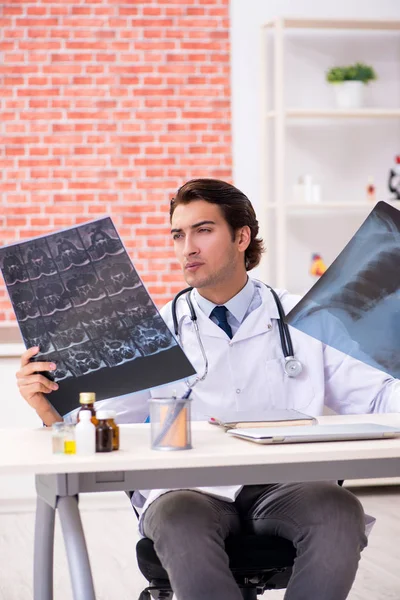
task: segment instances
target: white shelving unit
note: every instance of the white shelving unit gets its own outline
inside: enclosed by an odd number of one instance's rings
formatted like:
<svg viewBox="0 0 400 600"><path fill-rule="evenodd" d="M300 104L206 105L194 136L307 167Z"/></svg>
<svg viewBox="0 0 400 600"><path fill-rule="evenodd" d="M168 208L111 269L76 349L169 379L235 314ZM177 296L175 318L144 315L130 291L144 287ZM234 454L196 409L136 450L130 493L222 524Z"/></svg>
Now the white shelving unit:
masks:
<svg viewBox="0 0 400 600"><path fill-rule="evenodd" d="M329 35L329 30L355 32L355 36L364 35L377 35L372 32L400 32L400 21L337 20L288 18L280 18L263 24L262 33L262 55L261 66L262 88L261 107L262 129L262 162L260 206L260 226L263 237L271 243L271 228L274 236L271 256L263 261L261 268L261 276L267 281L280 288L288 288L287 268L288 262L288 220L294 217L310 217L326 215L358 215L359 221L366 217L374 204L366 201L361 197L350 202L322 201L317 204L294 203L287 191L287 155L286 140L288 129L298 124L324 127L328 124L340 126L340 121L345 121L345 127L350 128L353 124L376 120L381 123L389 119L400 120L400 107L370 107L354 110L342 110L330 108L285 106L285 83L286 37L290 30L304 30L303 35L307 35L307 30L320 30L325 35ZM400 104L400 96L395 103Z"/></svg>

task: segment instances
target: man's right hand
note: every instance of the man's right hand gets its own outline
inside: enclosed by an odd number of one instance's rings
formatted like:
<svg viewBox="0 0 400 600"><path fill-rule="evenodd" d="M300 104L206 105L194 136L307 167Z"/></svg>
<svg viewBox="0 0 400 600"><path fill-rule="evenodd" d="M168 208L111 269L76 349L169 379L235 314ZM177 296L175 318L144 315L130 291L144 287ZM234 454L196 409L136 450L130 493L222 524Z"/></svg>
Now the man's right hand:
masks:
<svg viewBox="0 0 400 600"><path fill-rule="evenodd" d="M60 416L44 395L50 393L54 390L58 389L58 385L40 373L47 371L52 371L56 369L56 364L47 362L39 362L31 361L31 358L39 352L39 347L33 347L24 352L21 357L20 369L16 374L17 382L21 395L36 412L46 425L50 425L55 422L62 420Z"/></svg>

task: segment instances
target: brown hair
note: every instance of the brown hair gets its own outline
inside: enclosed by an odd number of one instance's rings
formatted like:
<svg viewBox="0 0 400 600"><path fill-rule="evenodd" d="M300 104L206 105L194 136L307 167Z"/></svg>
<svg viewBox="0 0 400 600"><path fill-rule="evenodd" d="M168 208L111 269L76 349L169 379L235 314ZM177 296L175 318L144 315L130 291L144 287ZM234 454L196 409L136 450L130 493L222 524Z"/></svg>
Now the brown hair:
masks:
<svg viewBox="0 0 400 600"><path fill-rule="evenodd" d="M263 240L257 237L259 230L259 226L254 209L250 201L245 194L232 185L221 180L205 179L194 179L189 181L179 188L174 198L172 198L170 205L170 218L172 221L172 216L176 207L180 204L187 204L193 201L202 200L219 206L232 232L233 240L237 230L242 227L249 226L251 233L251 240L249 245L245 252L245 266L247 271L249 271L257 266L261 260L261 256L264 251Z"/></svg>

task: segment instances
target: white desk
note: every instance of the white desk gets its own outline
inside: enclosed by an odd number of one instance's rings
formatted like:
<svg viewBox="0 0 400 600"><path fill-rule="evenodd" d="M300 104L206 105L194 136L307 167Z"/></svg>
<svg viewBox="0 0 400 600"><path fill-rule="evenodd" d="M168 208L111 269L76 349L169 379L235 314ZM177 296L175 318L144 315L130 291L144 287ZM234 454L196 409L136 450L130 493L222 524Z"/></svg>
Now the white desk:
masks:
<svg viewBox="0 0 400 600"><path fill-rule="evenodd" d="M391 477L400 475L400 438L384 440L351 442L262 446L231 437L216 427L203 423L193 423L193 447L191 451L173 452L159 452L149 449L149 425L129 425L121 427L121 450L116 453L105 454L87 458L75 456L51 455L51 431L43 428L35 430L19 429L0 430L0 474L30 473L36 475L37 502L34 559L34 600L53 600L53 555L55 510L58 508L69 564L74 600L95 600L94 588L78 506L78 496L80 492L110 491L159 488L167 488L294 481ZM320 418L319 422L354 422L367 421L400 426L400 414L351 417L333 416Z"/></svg>

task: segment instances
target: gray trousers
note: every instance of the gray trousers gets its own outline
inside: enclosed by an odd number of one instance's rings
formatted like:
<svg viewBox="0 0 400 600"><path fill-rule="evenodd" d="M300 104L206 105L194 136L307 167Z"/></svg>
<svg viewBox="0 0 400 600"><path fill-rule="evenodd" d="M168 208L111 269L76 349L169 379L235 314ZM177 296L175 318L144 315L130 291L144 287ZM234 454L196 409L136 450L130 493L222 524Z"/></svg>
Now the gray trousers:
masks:
<svg viewBox="0 0 400 600"><path fill-rule="evenodd" d="M291 540L296 548L297 554L291 578L285 594L285 600L345 600L352 586L358 566L361 551L367 544L364 528L364 512L359 500L351 493L334 483L318 482L245 486L233 504L192 490L178 490L169 492L156 499L149 507L144 515L143 528L145 535L153 541L156 552L169 577L177 600L242 600L242 595L230 571L223 541L228 535L242 533L277 535Z"/></svg>

